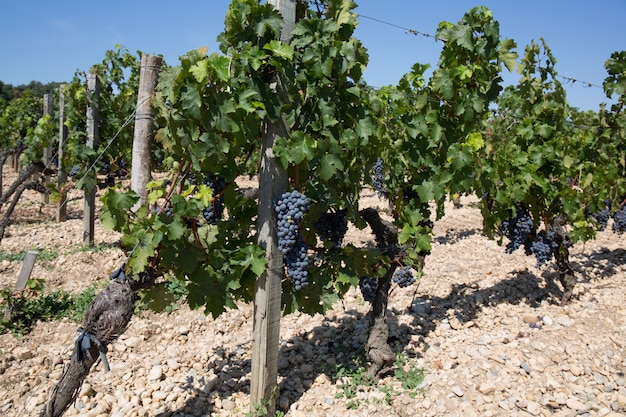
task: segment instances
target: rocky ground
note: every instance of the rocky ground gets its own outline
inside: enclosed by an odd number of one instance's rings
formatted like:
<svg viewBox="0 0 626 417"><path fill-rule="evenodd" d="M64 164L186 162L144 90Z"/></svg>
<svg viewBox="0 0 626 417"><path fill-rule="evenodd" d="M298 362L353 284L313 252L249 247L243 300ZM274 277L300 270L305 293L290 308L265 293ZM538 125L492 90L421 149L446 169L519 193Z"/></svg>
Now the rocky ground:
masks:
<svg viewBox="0 0 626 417"><path fill-rule="evenodd" d="M572 302L562 307L558 301L561 292L553 269L536 270L535 261L522 253L504 254L504 249L482 235L480 214L467 196L459 208L447 207L447 215L436 226L433 252L427 257L424 277L409 290L394 288L390 300L390 338L397 351L405 353L407 370L424 368L426 378L416 390L403 389L400 378L390 375L372 385L355 386L356 378L338 371L350 367L366 339L368 305L355 290L326 317L290 314L281 321L278 407L288 416L569 416L626 416L626 254L623 237L608 231L599 234L597 240L573 247L571 261L579 279ZM145 313L134 317L127 332L111 346L108 357L112 371L105 373L100 362L91 370L75 404L65 415L86 416L246 416L249 412L249 376L251 351L252 305L244 305L215 319L183 307L170 314ZM55 206L43 204L39 195L25 195L0 246L0 251L14 253L24 250L58 250L58 257L37 262L31 277L45 279L47 288L79 291L98 281L106 283L109 273L125 259L115 244L119 236L96 225L97 251L82 251L82 200L78 192L71 193L69 221L59 224L52 222ZM78 323L67 321L38 323L31 333L19 339L9 334L0 335L0 416L38 416L51 387L58 381L72 352ZM14 286L22 263L5 261L0 264L0 287ZM348 240L360 246L372 238L366 231L350 230ZM363 201L364 206L383 205L370 193Z"/></svg>

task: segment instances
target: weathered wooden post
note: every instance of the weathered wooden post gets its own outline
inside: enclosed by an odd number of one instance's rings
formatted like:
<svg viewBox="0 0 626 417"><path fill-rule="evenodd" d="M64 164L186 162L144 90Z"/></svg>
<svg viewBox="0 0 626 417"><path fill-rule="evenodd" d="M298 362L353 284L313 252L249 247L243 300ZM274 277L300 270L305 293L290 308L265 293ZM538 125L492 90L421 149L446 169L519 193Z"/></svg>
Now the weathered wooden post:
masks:
<svg viewBox="0 0 626 417"><path fill-rule="evenodd" d="M261 162L259 174L258 244L266 250L267 267L263 275L256 281L255 288L252 359L250 398L251 397L250 411L254 413L258 411L255 407L266 406L268 415L274 415L276 407L279 345L281 306L281 283L284 272L283 255L277 244L277 226L273 209L273 201L287 190L289 176L274 157L272 148L276 138L288 135L288 128L283 119L275 122L269 122L262 141L261 154ZM274 5L283 16L282 40L288 43L295 21L295 0L269 0L270 4ZM286 95L286 86L279 76L272 81L276 94Z"/></svg>
<svg viewBox="0 0 626 417"><path fill-rule="evenodd" d="M38 252L36 251L27 251L25 255L24 261L22 265L15 288L15 291L21 291L25 289L27 282L31 275ZM14 313L9 305L4 312L4 318L7 320L11 320Z"/></svg>
<svg viewBox="0 0 626 417"><path fill-rule="evenodd" d="M151 179L151 148L153 135L154 121L154 112L151 105L151 98L153 97L158 81L159 73L162 61L161 57L148 54L143 54L141 59L140 78L136 111L132 154L131 175L131 189L139 195L140 199L134 209L135 210L146 203L147 199L147 194L146 186Z"/></svg>
<svg viewBox="0 0 626 417"><path fill-rule="evenodd" d="M58 161L57 166L57 184L60 191L59 202L57 206L56 221L59 222L65 222L67 219L67 193L63 190L67 181L67 174L64 170L63 164L64 152L64 146L68 136L67 128L65 124L64 105L64 84L61 84L59 88L59 140L57 157Z"/></svg>
<svg viewBox="0 0 626 417"><path fill-rule="evenodd" d="M99 80L96 74L90 73L88 76L87 85L88 93L90 97L90 102L86 113L87 119L86 123L87 131L87 140L86 145L93 149L97 149L98 143L98 126L99 122L98 103L98 98L100 86ZM95 214L95 202L96 186L91 189L85 190L84 213L84 221L83 244L87 246L93 246L94 242Z"/></svg>
<svg viewBox="0 0 626 417"><path fill-rule="evenodd" d="M54 96L53 94L45 94L43 99L44 105L43 114L52 117L53 114L54 104L53 102ZM52 158L52 144L48 144L43 151L43 156L42 161L45 167L48 168L50 167ZM49 194L46 186L46 190L43 195L42 199L43 203L49 203ZM46 185L50 180L50 176L46 173L43 178Z"/></svg>

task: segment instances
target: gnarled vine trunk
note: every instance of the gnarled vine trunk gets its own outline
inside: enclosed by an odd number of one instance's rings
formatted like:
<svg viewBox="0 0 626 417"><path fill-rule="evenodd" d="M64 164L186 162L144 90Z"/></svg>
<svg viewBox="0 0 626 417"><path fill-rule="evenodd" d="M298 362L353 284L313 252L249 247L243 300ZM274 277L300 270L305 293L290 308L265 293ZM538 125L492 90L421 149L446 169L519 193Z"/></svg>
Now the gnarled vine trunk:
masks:
<svg viewBox="0 0 626 417"><path fill-rule="evenodd" d="M394 364L396 355L388 344L389 330L386 315L390 285L396 266L393 262L385 276L379 279L374 300L370 314L370 329L366 349L367 355L371 363L368 373L373 376L386 372ZM380 217L377 211L371 208L360 210L360 215L371 227L376 237L377 246L384 254L392 259L401 253L402 249L398 244L398 231L394 225Z"/></svg>
<svg viewBox="0 0 626 417"><path fill-rule="evenodd" d="M98 358L102 359L105 371L108 371L108 363L105 355L108 345L118 338L127 328L134 310L134 293L131 281L127 278L123 271L124 265L110 275L112 279L107 288L100 292L90 305L85 315L85 319L80 329L81 334L77 339L71 361L65 369L61 379L51 390L45 407L39 417L60 417L76 399L84 380L89 373L92 366Z"/></svg>
<svg viewBox="0 0 626 417"><path fill-rule="evenodd" d="M563 287L563 294L561 298L561 303L565 304L569 302L573 294L573 290L577 281L573 271L569 263L569 250L565 247L561 247L555 254L556 262L560 281Z"/></svg>
<svg viewBox="0 0 626 417"><path fill-rule="evenodd" d="M98 348L95 344L89 349L89 353L83 361L78 361L76 352L72 355L72 359L65 369L61 379L52 389L50 393L45 407L41 412L40 417L60 417L70 406L76 399L79 393L84 380L89 373L91 368L99 356Z"/></svg>
<svg viewBox="0 0 626 417"><path fill-rule="evenodd" d="M554 254L560 282L563 287L563 294L561 298L561 303L564 304L568 303L572 297L574 288L577 281L573 270L570 265L569 258L568 241L567 234L565 230L565 220L561 218L557 218L553 225L554 230L558 247Z"/></svg>
<svg viewBox="0 0 626 417"><path fill-rule="evenodd" d="M0 210L12 195L13 198L6 211L0 220L0 243L4 236L5 230L10 220L12 214L23 192L27 189L40 189L37 180L30 180L31 177L36 174L40 174L46 170L42 162L31 163L25 170L23 170L8 190L0 198Z"/></svg>

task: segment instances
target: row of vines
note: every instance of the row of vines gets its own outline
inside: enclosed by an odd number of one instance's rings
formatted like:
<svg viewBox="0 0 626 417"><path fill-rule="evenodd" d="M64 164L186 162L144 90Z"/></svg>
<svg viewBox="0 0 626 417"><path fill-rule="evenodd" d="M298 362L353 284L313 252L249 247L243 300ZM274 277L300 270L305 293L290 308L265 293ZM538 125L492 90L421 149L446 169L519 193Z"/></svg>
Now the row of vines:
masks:
<svg viewBox="0 0 626 417"><path fill-rule="evenodd" d="M373 90L362 79L368 60L367 49L353 34L358 22L354 2L337 0L299 2L291 41L281 41L282 18L272 5L253 0L234 0L227 14L218 52L208 55L203 48L182 55L177 65L163 66L153 104L156 114L152 166L163 175L148 184L148 203L136 209L138 196L115 179L128 175L131 162L133 112L137 99L139 59L120 47L108 52L103 62L92 68L103 84L97 104L101 115L99 148L85 146L85 107L93 103L81 72L64 88L67 137L60 165L80 189L107 186L100 218L105 225L121 233L129 277L144 274L166 281L182 281L188 290L188 304L216 317L239 302L253 302L256 282L269 266L259 239L259 201L254 193L238 188L237 178L257 175L262 167L262 141L268 126L280 120L286 127L271 149L288 178L287 188L273 201L278 245L285 257L271 264L282 272L282 312L325 313L352 287L360 287L372 307L372 328L367 350L374 375L392 364L396 356L385 340L387 297L393 279L403 286L414 283L429 255L433 224L444 215L445 202L452 196L473 193L479 197L486 235L505 243L507 252L522 248L543 267L555 266L563 287L563 303L572 297L576 278L567 258L570 245L591 239L606 226L621 234L626 228L626 50L613 53L606 62L605 92L616 104L585 113L568 105L565 90L558 80L555 57L543 38L526 46L521 57L514 41L500 37L499 25L488 8L473 8L456 24L441 22L436 37L443 40L440 60L428 78L429 65L418 63L396 84ZM20 154L24 165L41 160L43 149L59 139L49 117L40 118L39 99L26 95L3 106L0 127L1 155ZM372 228L377 242L364 248L342 242L348 224ZM365 187L372 187L390 203L389 218L358 203ZM518 69L519 84L503 88L501 73ZM45 184L55 194L61 186Z"/></svg>

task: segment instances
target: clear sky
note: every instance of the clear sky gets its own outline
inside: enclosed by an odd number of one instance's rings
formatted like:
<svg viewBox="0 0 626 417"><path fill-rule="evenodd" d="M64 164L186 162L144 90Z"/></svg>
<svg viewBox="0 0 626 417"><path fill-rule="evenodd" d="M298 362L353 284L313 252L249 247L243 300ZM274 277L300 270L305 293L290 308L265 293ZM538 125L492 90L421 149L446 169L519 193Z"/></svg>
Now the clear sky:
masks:
<svg viewBox="0 0 626 417"><path fill-rule="evenodd" d="M360 26L355 34L369 51L370 62L364 78L372 86L393 84L417 62L436 65L442 45L430 37L411 34L405 28L433 36L440 21L457 22L468 9L480 5L490 8L499 22L502 36L515 39L521 56L526 44L543 36L558 61L556 68L560 76L580 80L573 83L564 78L559 79L566 87L570 104L584 110L597 110L599 103L608 101L600 87L606 75L604 63L613 51L626 50L626 0L540 0L515 1L511 0L357 0ZM103 60L105 51L120 43L129 50L163 55L168 65L177 65L179 55L201 46L207 46L210 52L218 50L216 37L222 31L224 18L231 0L184 0L174 1L116 0L100 1L0 0L0 81L14 85L25 84L33 80L45 83L52 81L69 81L77 70L88 70L90 66ZM516 83L517 74L504 76L507 83Z"/></svg>

